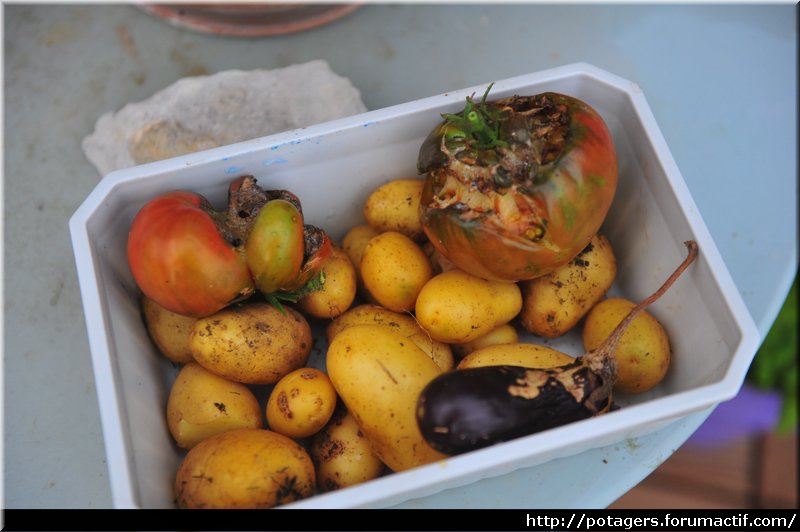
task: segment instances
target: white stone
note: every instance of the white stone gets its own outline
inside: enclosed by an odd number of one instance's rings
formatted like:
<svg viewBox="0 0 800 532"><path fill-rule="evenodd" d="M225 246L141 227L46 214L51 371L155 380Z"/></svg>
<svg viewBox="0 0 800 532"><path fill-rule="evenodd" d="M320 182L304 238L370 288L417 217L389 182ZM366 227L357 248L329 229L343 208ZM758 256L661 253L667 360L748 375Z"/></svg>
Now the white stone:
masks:
<svg viewBox="0 0 800 532"><path fill-rule="evenodd" d="M183 78L143 101L127 104L118 111L105 113L97 120L94 132L83 139L82 146L85 154L102 176L115 170L310 125L366 111L359 91L349 80L333 72L326 61L316 60L277 69L229 70L211 75Z"/></svg>

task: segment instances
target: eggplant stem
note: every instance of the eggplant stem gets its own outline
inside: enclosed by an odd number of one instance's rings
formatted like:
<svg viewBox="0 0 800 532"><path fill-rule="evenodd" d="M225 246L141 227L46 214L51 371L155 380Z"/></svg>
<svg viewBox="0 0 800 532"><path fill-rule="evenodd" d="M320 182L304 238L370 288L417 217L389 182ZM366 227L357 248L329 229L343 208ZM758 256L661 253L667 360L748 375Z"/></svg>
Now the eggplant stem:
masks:
<svg viewBox="0 0 800 532"><path fill-rule="evenodd" d="M589 358L604 357L610 357L615 350L628 326L643 310L661 297L674 283L695 259L698 254L698 246L695 240L688 240L684 242L688 249L688 255L658 290L637 304L628 314L616 327L609 336L599 347L584 356L593 355Z"/></svg>

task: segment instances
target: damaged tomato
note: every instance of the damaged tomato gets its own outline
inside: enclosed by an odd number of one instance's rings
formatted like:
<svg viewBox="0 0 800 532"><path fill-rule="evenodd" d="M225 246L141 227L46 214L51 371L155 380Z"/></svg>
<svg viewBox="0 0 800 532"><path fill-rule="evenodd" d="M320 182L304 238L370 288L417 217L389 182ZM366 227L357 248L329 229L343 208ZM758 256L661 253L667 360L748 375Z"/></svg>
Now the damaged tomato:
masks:
<svg viewBox="0 0 800 532"><path fill-rule="evenodd" d="M487 279L515 281L531 279L543 275L568 262L584 248L600 228L611 205L617 186L617 160L612 137L602 117L591 107L579 99L553 92L486 101L491 85L478 103L468 96L464 110L459 113L442 115L445 120L431 132L421 147L417 163L419 174L426 174L419 215L425 232L436 249L462 270Z"/></svg>
<svg viewBox="0 0 800 532"><path fill-rule="evenodd" d="M305 224L300 201L293 193L283 190L263 190L252 176L243 176L230 183L226 211L216 211L205 197L192 192L178 191L165 193L148 202L136 215L130 230L127 247L128 261L135 280L144 294L172 312L193 317L208 316L231 304L246 299L258 290L273 301L295 298L293 293L304 290L310 283L318 287L321 264L331 251L332 245L326 233L319 228Z"/></svg>

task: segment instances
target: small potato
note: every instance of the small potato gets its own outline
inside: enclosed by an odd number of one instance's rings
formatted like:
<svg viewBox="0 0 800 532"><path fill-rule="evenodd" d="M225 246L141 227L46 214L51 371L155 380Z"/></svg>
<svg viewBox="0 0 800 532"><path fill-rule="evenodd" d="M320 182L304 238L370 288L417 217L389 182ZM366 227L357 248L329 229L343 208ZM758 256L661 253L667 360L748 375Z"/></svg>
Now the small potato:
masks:
<svg viewBox="0 0 800 532"><path fill-rule="evenodd" d="M616 359L618 367L618 377L614 389L629 393L640 393L650 390L664 378L670 365L671 351L667 333L659 321L650 313L643 311L630 324L624 333L613 355ZM587 316L584 324L583 335L584 348L588 351L597 348L634 307L635 303L622 298L611 298L602 301L593 307Z"/></svg>
<svg viewBox="0 0 800 532"><path fill-rule="evenodd" d="M381 476L385 467L373 450L369 442L361 431L352 415L345 408L339 407L326 427L314 436L310 450L310 454L315 466L317 484L322 491L331 491L359 484Z"/></svg>
<svg viewBox="0 0 800 532"><path fill-rule="evenodd" d="M523 295L523 306L520 315L520 322L523 327L534 334L548 338L555 338L561 336L573 328L606 293L613 283L617 272L616 260L611 246L607 238L601 235L595 235L585 249L571 261L545 276L521 283Z"/></svg>
<svg viewBox="0 0 800 532"><path fill-rule="evenodd" d="M381 186L371 193L365 203L363 211L366 222L380 232L391 231L397 231L414 240L419 240L423 236L423 232L419 216L420 201L424 180L420 178L410 178L393 180Z"/></svg>
<svg viewBox="0 0 800 532"><path fill-rule="evenodd" d="M404 312L413 310L419 292L432 276L432 266L420 246L408 237L396 231L387 231L370 240L364 250L361 262L361 273L364 286L373 300L382 306L396 312Z"/></svg>
<svg viewBox="0 0 800 532"><path fill-rule="evenodd" d="M189 336L196 319L171 312L144 295L141 303L144 320L149 334L159 351L174 363L184 364L193 360L189 344Z"/></svg>
<svg viewBox="0 0 800 532"><path fill-rule="evenodd" d="M509 365L530 368L546 368L562 366L574 362L574 358L561 352L542 345L522 343L498 344L475 350L462 359L457 366L457 369L486 366Z"/></svg>
<svg viewBox="0 0 800 532"><path fill-rule="evenodd" d="M183 366L171 388L167 405L167 422L169 430L179 447L191 448L204 439L219 433L238 428L263 428L263 421L260 404L251 390L245 385L228 380L208 371L195 362L190 362Z"/></svg>
<svg viewBox="0 0 800 532"><path fill-rule="evenodd" d="M297 304L298 308L308 316L325 319L333 318L345 312L352 304L355 298L357 290L357 281L356 270L347 254L340 247L334 247L331 255L325 262L322 267L325 277L325 281L322 288L300 299Z"/></svg>
<svg viewBox="0 0 800 532"><path fill-rule="evenodd" d="M262 429L238 429L219 434L205 439L189 451L178 468L174 485L177 506L182 509L267 509L314 495L315 483L315 473L312 460L306 450L292 439L271 431Z"/></svg>
<svg viewBox="0 0 800 532"><path fill-rule="evenodd" d="M290 372L306 365L312 346L312 334L309 324L302 314L290 307L284 306L282 311L265 302L250 302L245 304L229 307L211 316L197 320L190 336L190 345L194 359L209 371L234 381L250 384L273 384Z"/></svg>
<svg viewBox="0 0 800 532"><path fill-rule="evenodd" d="M270 429L286 436L298 439L308 437L318 432L327 424L334 412L337 402L336 392L328 376L317 368L304 367L294 371L280 379L271 392L266 405L266 418Z"/></svg>
<svg viewBox="0 0 800 532"><path fill-rule="evenodd" d="M448 371L454 368L454 360L451 347L447 344L433 340L430 336L416 321L411 315L398 313L376 305L368 304L363 304L352 308L329 324L326 331L329 344L338 333L350 326L362 324L371 324L385 326L410 340L431 357L434 362L444 371Z"/></svg>
<svg viewBox="0 0 800 532"><path fill-rule="evenodd" d="M518 342L519 336L517 329L512 324L503 324L484 335L469 342L460 344L452 344L451 348L455 355L459 357L463 357L476 350L493 345L502 344L514 344Z"/></svg>
<svg viewBox="0 0 800 532"><path fill-rule="evenodd" d="M424 285L416 301L415 312L418 322L437 341L448 343L467 343L487 334L498 326L510 322L520 311L522 304L522 298L519 286L515 283L484 280L457 269L453 269L437 275Z"/></svg>
<svg viewBox="0 0 800 532"><path fill-rule="evenodd" d="M329 376L341 399L380 458L392 471L401 471L442 459L445 455L433 449L423 437L417 424L416 411L418 397L426 385L443 372L429 357L412 342L388 328L380 325L356 325L339 332L329 346L326 362Z"/></svg>
<svg viewBox="0 0 800 532"><path fill-rule="evenodd" d="M367 224L362 224L353 227L346 233L342 241L342 248L351 260L357 272L359 272L363 251L367 244L371 239L379 234L379 231Z"/></svg>

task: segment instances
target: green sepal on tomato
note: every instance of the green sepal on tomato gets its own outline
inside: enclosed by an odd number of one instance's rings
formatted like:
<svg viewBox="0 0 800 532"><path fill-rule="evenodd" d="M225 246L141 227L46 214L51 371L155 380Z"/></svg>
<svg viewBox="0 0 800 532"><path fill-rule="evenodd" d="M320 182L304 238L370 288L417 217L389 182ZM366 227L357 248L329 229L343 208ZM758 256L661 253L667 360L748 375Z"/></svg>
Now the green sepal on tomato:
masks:
<svg viewBox="0 0 800 532"><path fill-rule="evenodd" d="M420 148L417 164L418 172L426 176L420 206L420 218L426 235L439 252L461 269L485 279L512 281L528 280L548 273L573 259L599 230L610 208L617 187L617 159L612 137L602 117L588 104L576 98L552 92L486 101L491 85L478 103L468 96L464 110L459 113L442 115L445 120L432 130Z"/></svg>
<svg viewBox="0 0 800 532"><path fill-rule="evenodd" d="M225 211L216 211L202 195L187 191L175 191L162 194L146 203L134 218L127 243L128 261L136 283L145 295L170 311L192 317L208 316L234 303L247 299L258 291L274 301L273 295L284 295L278 298L291 300L294 292L312 289L320 284L321 265L330 253L332 246L328 235L321 229L305 224L299 199L287 190L263 190L252 176L242 176L230 183L228 194L228 203Z"/></svg>

